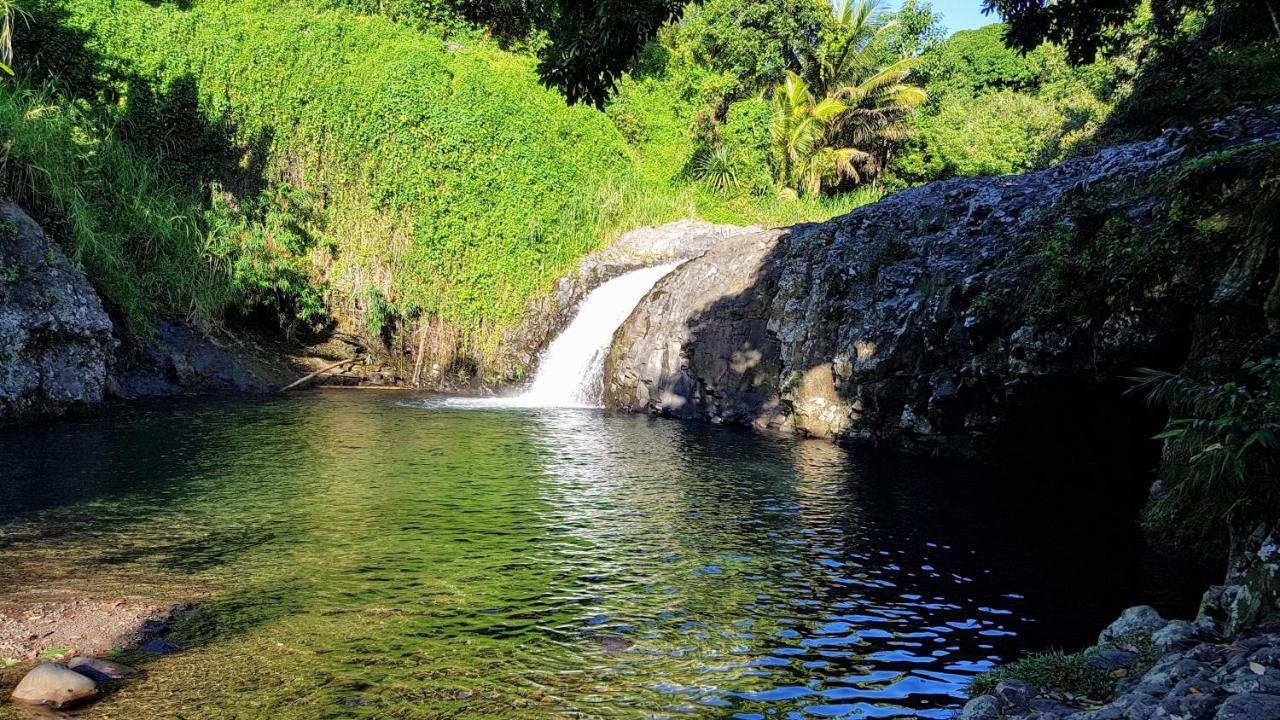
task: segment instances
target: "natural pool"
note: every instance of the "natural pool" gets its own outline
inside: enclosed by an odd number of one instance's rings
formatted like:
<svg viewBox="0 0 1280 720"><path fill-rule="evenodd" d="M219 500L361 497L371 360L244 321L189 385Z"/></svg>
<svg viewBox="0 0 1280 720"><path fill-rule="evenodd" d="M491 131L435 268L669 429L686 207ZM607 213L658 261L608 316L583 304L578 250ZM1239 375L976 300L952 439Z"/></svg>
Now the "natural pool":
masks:
<svg viewBox="0 0 1280 720"><path fill-rule="evenodd" d="M270 399L143 406L98 419L32 425L0 430L0 597L52 590L101 597L128 595L198 603L170 638L185 650L173 655L126 654L146 674L79 713L92 718L553 718L685 716L751 718L949 716L973 674L1027 650L1084 644L1127 603L1154 601L1163 610L1188 613L1199 585L1144 557L1132 520L1132 503L1101 500L1112 479L1069 471L1059 459L1037 472L978 470L718 427L584 410L458 409L408 394L333 390ZM0 717L24 717L25 711L5 705Z"/></svg>

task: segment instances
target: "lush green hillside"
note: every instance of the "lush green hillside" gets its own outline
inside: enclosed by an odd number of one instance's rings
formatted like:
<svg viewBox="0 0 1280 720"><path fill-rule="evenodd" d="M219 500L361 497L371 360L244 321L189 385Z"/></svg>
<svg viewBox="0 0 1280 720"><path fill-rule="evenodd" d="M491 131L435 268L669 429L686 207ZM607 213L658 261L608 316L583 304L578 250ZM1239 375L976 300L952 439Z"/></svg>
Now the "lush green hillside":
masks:
<svg viewBox="0 0 1280 720"><path fill-rule="evenodd" d="M41 0L30 8L32 24L19 39L26 72L33 78L56 76L59 91L81 99L72 103L50 94L47 104L77 108L84 121L77 132L127 148L187 203L170 212L204 238L205 260L225 274L228 293L199 307L212 320L224 309L274 309L290 330L337 321L400 342L425 321L444 334L444 343L483 359L531 297L545 290L579 258L625 228L692 215L721 221L780 223L826 217L866 201L868 194L790 203L773 196L725 196L692 182L683 172L689 144L688 107L665 94L632 93L606 112L568 104L536 78L534 57L506 51L473 33L453 42L405 23L300 1L202 0L185 5L139 1ZM186 313L191 302L136 288L125 291L90 259L90 275L111 305L140 328L156 313ZM34 196L30 202L54 223L65 218L67 208ZM170 242L134 236L134 247L119 250L141 256ZM81 180L96 187L118 182L86 164ZM117 273L125 285L137 274L126 268ZM38 166L39 152L20 157ZM179 273L165 285L184 285Z"/></svg>
<svg viewBox="0 0 1280 720"><path fill-rule="evenodd" d="M524 301L598 243L602 178L628 183L631 163L623 140L606 118L586 108L570 107L536 81L530 60L486 47L456 47L386 21L269 2L204 2L187 9L128 0L110 4L73 0L66 24L89 34L88 46L112 75L129 121L180 145L210 123L230 128L231 150L244 158L233 177L216 177L236 205L263 203L245 191L287 183L298 225L283 252L308 257L315 278L330 284L342 304L393 302L402 314L433 314L469 328L510 320ZM262 245L271 251L279 237L267 237Z"/></svg>

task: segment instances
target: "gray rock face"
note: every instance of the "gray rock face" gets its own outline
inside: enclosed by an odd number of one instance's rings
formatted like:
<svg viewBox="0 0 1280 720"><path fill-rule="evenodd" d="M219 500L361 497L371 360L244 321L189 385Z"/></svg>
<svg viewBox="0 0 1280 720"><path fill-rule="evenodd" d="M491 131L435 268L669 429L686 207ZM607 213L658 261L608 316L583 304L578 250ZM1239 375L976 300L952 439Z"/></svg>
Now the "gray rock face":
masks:
<svg viewBox="0 0 1280 720"><path fill-rule="evenodd" d="M43 663L31 670L19 683L12 693L12 697L15 701L36 705L46 705L57 708L70 706L94 696L97 692L96 685L91 679L56 663Z"/></svg>
<svg viewBox="0 0 1280 720"><path fill-rule="evenodd" d="M44 416L60 416L71 410L93 408L103 400L109 363L114 347L111 321L84 275L67 260L60 248L46 237L41 227L16 206L0 201L0 423Z"/></svg>
<svg viewBox="0 0 1280 720"><path fill-rule="evenodd" d="M249 363L230 349L219 346L187 324L173 321L162 321L156 324L154 335L143 341L142 346L120 358L108 379L108 391L112 396L127 399L195 394L248 393L264 393L271 390L271 385L254 372Z"/></svg>
<svg viewBox="0 0 1280 720"><path fill-rule="evenodd" d="M1224 583L1210 588L1203 598L1197 620L1200 624L1213 626L1220 634L1233 635L1243 628L1271 619L1280 619L1280 525L1274 524L1270 527L1258 527L1233 553L1233 560Z"/></svg>
<svg viewBox="0 0 1280 720"><path fill-rule="evenodd" d="M660 283L620 329L606 367L606 404L618 409L789 429L854 444L873 444L958 457L974 456L980 444L1005 429L1016 413L1033 409L1048 392L1098 386L1098 378L1129 373L1151 355L1178 351L1169 345L1193 326L1192 314L1209 299L1179 304L1149 292L1139 305L1114 307L1086 330L1073 321L1035 319L1027 297L1045 271L1043 245L1047 218L1066 217L1066 209L1091 187L1129 187L1195 157L1252 141L1280 141L1280 114L1265 114L1107 150L1045 171L1019 176L953 180L904 191L830 221L740 237L687 262ZM1113 211L1139 229L1147 224L1154 207L1142 198L1121 197ZM1231 292L1214 294L1214 278L1205 278L1206 295L1236 298Z"/></svg>

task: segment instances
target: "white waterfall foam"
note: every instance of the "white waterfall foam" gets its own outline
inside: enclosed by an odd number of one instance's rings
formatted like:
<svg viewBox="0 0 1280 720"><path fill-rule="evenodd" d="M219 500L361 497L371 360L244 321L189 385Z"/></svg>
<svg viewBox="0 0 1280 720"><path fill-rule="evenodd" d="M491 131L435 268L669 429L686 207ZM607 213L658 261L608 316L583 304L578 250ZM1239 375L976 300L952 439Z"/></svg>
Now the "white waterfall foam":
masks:
<svg viewBox="0 0 1280 720"><path fill-rule="evenodd" d="M523 405L548 407L599 406L603 400L603 367L614 334L639 302L659 280L677 266L678 262L636 270L603 283L584 298L576 316L540 357L538 371L528 391L519 398Z"/></svg>
<svg viewBox="0 0 1280 720"><path fill-rule="evenodd" d="M540 356L537 373L525 392L518 396L487 398L451 398L441 404L452 407L598 407L603 404L603 368L614 334L636 306L658 281L677 266L679 261L663 265L635 270L601 284L584 298L575 317Z"/></svg>

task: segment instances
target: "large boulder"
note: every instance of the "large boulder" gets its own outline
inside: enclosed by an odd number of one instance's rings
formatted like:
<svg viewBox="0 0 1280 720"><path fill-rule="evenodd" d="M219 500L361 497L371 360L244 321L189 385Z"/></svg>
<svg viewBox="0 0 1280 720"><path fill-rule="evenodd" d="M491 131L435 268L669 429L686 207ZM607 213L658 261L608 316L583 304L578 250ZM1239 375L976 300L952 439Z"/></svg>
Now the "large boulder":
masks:
<svg viewBox="0 0 1280 720"><path fill-rule="evenodd" d="M1208 173L1227 149L1280 142L1280 112L1261 112L1068 161L1050 170L1018 176L950 180L904 191L830 221L732 238L684 264L657 285L619 330L606 365L606 404L614 408L791 430L848 442L968 458L1012 428L1051 436L1046 421L1057 421L1069 432L1110 422L1131 433L1133 424L1110 413L1120 379L1142 365L1180 363L1189 353L1246 348L1239 338L1256 338L1276 250L1266 238L1186 252L1170 250L1153 228L1170 218L1173 204L1158 181L1193 165ZM1146 267L1131 258L1160 253L1159 258L1192 265Z"/></svg>
<svg viewBox="0 0 1280 720"><path fill-rule="evenodd" d="M95 682L86 676L55 663L43 663L31 670L19 683L12 693L12 699L19 702L35 705L45 705L57 708L67 707L78 703L97 695L97 688Z"/></svg>
<svg viewBox="0 0 1280 720"><path fill-rule="evenodd" d="M59 416L71 411L92 408L103 401L109 364L115 344L111 321L84 275L45 234L41 227L18 207L0 201L0 423L49 416Z"/></svg>

